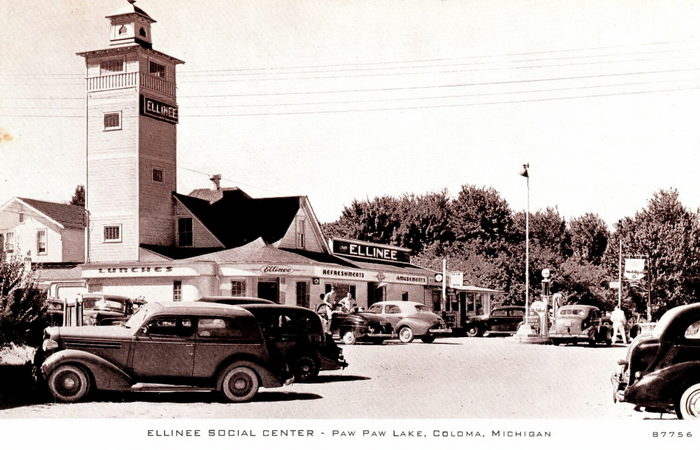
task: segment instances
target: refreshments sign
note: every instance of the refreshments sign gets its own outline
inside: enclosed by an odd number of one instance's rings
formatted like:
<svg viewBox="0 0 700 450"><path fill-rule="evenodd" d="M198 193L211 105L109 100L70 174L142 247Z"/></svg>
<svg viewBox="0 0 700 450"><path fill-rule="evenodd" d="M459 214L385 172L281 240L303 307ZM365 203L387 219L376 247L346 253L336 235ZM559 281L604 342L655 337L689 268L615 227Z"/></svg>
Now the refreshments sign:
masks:
<svg viewBox="0 0 700 450"><path fill-rule="evenodd" d="M350 256L382 261L410 263L410 250L403 248L379 244L358 241L338 239L334 238L332 241L332 250L334 254Z"/></svg>
<svg viewBox="0 0 700 450"><path fill-rule="evenodd" d="M178 107L170 105L160 101L149 98L141 94L140 110L140 114L149 117L159 120L175 124L178 124Z"/></svg>
<svg viewBox="0 0 700 450"><path fill-rule="evenodd" d="M645 273L645 259L633 258L625 258L625 264L624 275L625 279L632 281L639 281L644 277Z"/></svg>

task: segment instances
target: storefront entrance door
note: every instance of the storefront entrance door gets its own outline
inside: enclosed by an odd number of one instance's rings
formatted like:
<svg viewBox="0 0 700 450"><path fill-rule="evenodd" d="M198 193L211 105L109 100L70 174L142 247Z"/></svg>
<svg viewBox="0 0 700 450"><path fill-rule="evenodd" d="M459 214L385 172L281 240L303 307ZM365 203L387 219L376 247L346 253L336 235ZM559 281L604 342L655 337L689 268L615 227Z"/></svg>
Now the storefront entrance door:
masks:
<svg viewBox="0 0 700 450"><path fill-rule="evenodd" d="M279 303L279 281L258 281L258 297L270 300Z"/></svg>

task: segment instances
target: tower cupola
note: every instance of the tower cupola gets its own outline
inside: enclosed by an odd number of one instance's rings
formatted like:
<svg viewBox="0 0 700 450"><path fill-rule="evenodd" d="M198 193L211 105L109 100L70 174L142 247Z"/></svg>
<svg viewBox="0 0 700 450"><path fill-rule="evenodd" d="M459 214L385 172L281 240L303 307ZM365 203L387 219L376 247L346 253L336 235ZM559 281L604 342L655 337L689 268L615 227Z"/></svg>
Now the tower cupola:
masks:
<svg viewBox="0 0 700 450"><path fill-rule="evenodd" d="M149 16L145 11L135 5L135 0L127 0L128 4L105 17L110 20L110 45L115 46L129 45L138 44L148 48L152 47L151 30L150 24L157 22Z"/></svg>

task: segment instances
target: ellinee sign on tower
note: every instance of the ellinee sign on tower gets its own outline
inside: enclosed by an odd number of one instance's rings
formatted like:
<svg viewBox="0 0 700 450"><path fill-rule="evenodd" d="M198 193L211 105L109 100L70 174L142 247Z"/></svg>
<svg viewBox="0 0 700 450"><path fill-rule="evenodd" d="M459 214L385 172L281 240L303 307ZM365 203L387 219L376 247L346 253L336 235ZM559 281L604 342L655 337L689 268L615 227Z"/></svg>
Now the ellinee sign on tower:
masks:
<svg viewBox="0 0 700 450"><path fill-rule="evenodd" d="M176 65L184 62L152 49L151 24L156 21L130 1L123 8L107 16L110 24L110 48L77 53L85 58L87 73L87 209L89 213L88 257L91 262L139 260L139 244L170 245L174 242L174 229L171 193L176 190L176 125L178 121L178 111L176 99Z"/></svg>

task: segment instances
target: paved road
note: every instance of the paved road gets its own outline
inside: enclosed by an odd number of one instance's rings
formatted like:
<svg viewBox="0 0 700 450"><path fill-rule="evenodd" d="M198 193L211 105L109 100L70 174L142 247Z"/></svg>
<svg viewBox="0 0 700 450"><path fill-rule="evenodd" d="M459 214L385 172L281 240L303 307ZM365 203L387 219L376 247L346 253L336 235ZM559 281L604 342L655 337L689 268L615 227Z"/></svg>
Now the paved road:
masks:
<svg viewBox="0 0 700 450"><path fill-rule="evenodd" d="M518 344L503 338L449 338L426 344L418 342L407 345L389 342L382 345L366 345L344 346L344 352L351 366L344 371L323 372L318 382L293 385L260 393L253 402L246 404L219 403L217 395L199 393L100 395L90 402L72 405L58 404L38 404L7 407L0 411L0 417L65 417L230 418L563 418L603 419L608 418L627 418L638 420L659 416L633 412L631 404L616 405L611 402L609 375L626 351L624 347L562 347Z"/></svg>

